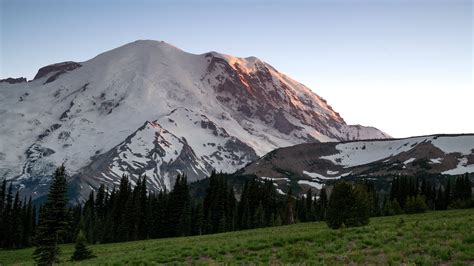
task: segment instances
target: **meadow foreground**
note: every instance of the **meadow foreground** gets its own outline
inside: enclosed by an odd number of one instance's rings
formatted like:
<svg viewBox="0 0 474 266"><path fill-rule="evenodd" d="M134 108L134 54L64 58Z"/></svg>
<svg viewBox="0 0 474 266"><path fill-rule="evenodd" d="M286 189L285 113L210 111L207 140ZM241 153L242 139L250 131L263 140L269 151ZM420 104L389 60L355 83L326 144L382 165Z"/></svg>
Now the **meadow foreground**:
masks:
<svg viewBox="0 0 474 266"><path fill-rule="evenodd" d="M91 249L98 257L81 262L85 264L192 263L202 264L215 263L242 263L246 262L267 264L294 263L345 264L351 263L362 264L398 264L402 263L417 264L444 264L469 265L474 262L474 209L429 212L422 214L372 218L368 226L335 230L330 230L324 222L303 223L292 225L210 235L106 244L90 245ZM0 251L0 261L2 265L30 265L34 263L31 257L34 248ZM73 244L61 245L61 263L70 264L69 258L73 251Z"/></svg>

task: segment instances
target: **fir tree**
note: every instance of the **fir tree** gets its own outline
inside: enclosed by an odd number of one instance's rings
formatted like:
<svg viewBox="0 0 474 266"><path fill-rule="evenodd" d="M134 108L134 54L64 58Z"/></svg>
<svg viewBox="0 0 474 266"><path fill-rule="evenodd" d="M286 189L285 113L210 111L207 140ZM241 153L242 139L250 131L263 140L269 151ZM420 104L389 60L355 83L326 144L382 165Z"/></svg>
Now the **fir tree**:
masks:
<svg viewBox="0 0 474 266"><path fill-rule="evenodd" d="M293 198L291 187L286 198L286 205L284 215L285 220L284 221L285 224L291 224L295 223L294 216L294 196Z"/></svg>
<svg viewBox="0 0 474 266"><path fill-rule="evenodd" d="M12 237L14 229L13 222L12 224L13 203L13 197L12 193L13 193L12 183L10 183L6 197L5 202L4 212L2 218L3 216L3 222L5 237L3 240L3 244L2 246L6 248L11 248L13 240Z"/></svg>
<svg viewBox="0 0 474 266"><path fill-rule="evenodd" d="M308 189L305 199L305 210L306 214L305 217L305 221L314 221L314 210L313 201L313 197L311 189Z"/></svg>
<svg viewBox="0 0 474 266"><path fill-rule="evenodd" d="M76 239L75 249L73 255L71 256L71 260L76 261L84 260L87 259L95 257L89 249L87 248L86 243L86 238L82 229L80 229L78 235Z"/></svg>
<svg viewBox="0 0 474 266"><path fill-rule="evenodd" d="M353 226L358 226L368 224L369 220L369 213L370 209L367 192L362 186L356 186L355 188L349 183L343 181L335 184L335 185L331 194L328 206L327 223L329 227L335 229L340 228L343 224L348 227Z"/></svg>
<svg viewBox="0 0 474 266"><path fill-rule="evenodd" d="M34 233L34 229L36 221L35 220L32 202L32 198L30 197L28 201L28 204L25 204L23 212L23 222L22 220L23 228L23 234L22 245L25 246L31 246L32 242L32 236Z"/></svg>
<svg viewBox="0 0 474 266"><path fill-rule="evenodd" d="M66 193L67 189L65 171L64 165L56 169L45 205L41 217L41 221L37 231L37 247L33 255L36 262L40 265L50 265L59 262L59 256L60 250L58 244L60 241L61 236L66 224Z"/></svg>
<svg viewBox="0 0 474 266"><path fill-rule="evenodd" d="M22 215L22 203L20 200L19 195L19 191L17 191L15 195L12 212L10 218L12 232L11 230L11 242L12 240L11 247L14 248L18 248L22 247L23 232Z"/></svg>
<svg viewBox="0 0 474 266"><path fill-rule="evenodd" d="M318 219L321 220L326 220L328 207L328 199L327 195L326 188L327 187L323 186L320 191L320 193L319 198L317 203L318 207Z"/></svg>

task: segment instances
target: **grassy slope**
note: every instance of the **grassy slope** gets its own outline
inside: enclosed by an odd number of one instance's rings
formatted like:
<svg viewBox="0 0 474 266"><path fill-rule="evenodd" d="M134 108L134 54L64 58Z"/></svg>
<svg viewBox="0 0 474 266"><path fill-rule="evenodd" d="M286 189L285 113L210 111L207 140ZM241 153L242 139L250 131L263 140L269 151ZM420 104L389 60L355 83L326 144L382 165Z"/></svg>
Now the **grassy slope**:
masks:
<svg viewBox="0 0 474 266"><path fill-rule="evenodd" d="M391 263L398 264L404 262L434 264L446 262L472 265L474 261L474 209L459 210L432 212L425 214L372 218L369 226L338 230L329 230L324 222L302 223L294 225L201 236L96 245L90 246L98 258L84 261L84 264L124 263L135 264L142 262L168 263L179 262L189 263L236 262L290 263L307 262L333 264L362 263L382 264ZM0 264L32 264L31 255L33 248L20 250L0 251ZM62 261L66 262L72 253L73 245L62 245ZM405 222L400 226L401 218Z"/></svg>

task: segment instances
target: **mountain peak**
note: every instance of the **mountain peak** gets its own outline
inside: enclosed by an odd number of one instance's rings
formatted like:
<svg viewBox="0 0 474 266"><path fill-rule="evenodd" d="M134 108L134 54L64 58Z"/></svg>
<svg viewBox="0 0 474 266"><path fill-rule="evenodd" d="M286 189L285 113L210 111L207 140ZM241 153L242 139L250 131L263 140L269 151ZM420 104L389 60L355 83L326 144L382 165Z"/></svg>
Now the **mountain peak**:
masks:
<svg viewBox="0 0 474 266"><path fill-rule="evenodd" d="M303 85L281 73L256 57L243 58L214 52L203 54L190 54L162 41L139 40L103 53L85 62L66 62L45 67L34 82L14 84L15 88L0 82L0 112L3 118L0 124L0 138L10 140L0 143L0 177L22 184L35 179L39 185L54 171L54 166L64 163L68 171L91 184L116 183L122 174L147 175L156 189L170 189L177 172L185 173L196 179L205 177L213 168L227 172L234 171L273 149L308 142L320 142L366 138L387 138L385 134L376 129L350 126L320 97Z"/></svg>
<svg viewBox="0 0 474 266"><path fill-rule="evenodd" d="M136 40L136 41L123 45L126 46L130 46L143 48L146 47L164 49L173 49L181 51L183 51L174 45L162 40L161 41L157 40Z"/></svg>

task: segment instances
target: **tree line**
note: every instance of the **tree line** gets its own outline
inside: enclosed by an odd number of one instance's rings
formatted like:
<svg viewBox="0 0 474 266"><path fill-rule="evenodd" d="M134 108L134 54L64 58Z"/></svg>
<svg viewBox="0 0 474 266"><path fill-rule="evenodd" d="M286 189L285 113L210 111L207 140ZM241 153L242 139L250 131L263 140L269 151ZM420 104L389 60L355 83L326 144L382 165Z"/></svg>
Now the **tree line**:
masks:
<svg viewBox="0 0 474 266"><path fill-rule="evenodd" d="M473 206L471 184L468 175L451 178L444 184L436 184L428 178L406 177L397 177L393 179L388 193L379 192L372 181L362 180L355 182L338 181L330 190L323 186L317 195L309 189L303 197L295 197L290 189L285 195L278 193L272 181L255 178L246 182L237 196L235 187L228 183L227 174L212 172L203 197L192 197L186 175L178 175L172 191L148 192L146 177L140 177L134 183L125 175L121 178L119 186L109 189L102 184L96 192L92 191L85 203L72 206L66 205L66 180L63 166L56 170L46 203L37 209L32 203L30 198L21 200L18 191L13 197L12 184L7 189L5 179L0 188L0 240L1 248L18 248L36 245L35 258L40 258L49 252L59 253L57 243L69 243L80 240L79 246L83 247L85 243L107 243L169 237L197 235L313 221L326 221L329 227L337 228L363 225L369 223L369 217L405 213L421 212L430 209L464 208Z"/></svg>

